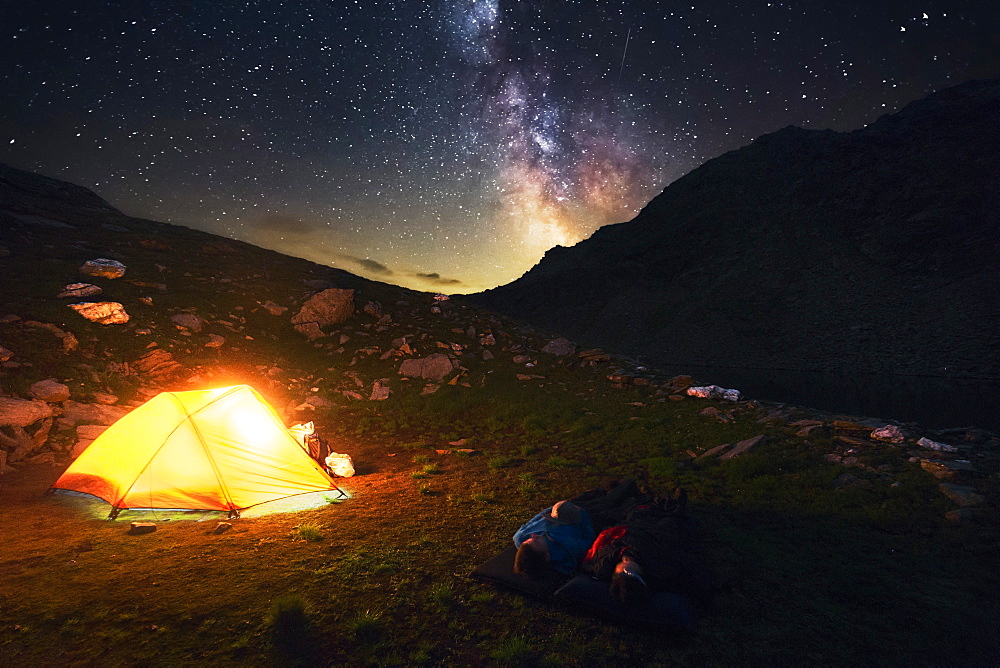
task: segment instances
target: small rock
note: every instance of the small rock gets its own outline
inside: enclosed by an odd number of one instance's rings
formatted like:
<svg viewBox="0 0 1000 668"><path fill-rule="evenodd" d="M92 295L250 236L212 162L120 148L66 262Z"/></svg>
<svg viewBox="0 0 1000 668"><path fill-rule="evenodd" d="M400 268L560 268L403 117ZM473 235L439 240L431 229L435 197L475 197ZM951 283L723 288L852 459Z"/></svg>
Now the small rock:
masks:
<svg viewBox="0 0 1000 668"><path fill-rule="evenodd" d="M736 443L732 448L732 449L719 456L719 460L728 460L748 451L757 445L765 441L767 437L766 434L761 434L756 436Z"/></svg>
<svg viewBox="0 0 1000 668"><path fill-rule="evenodd" d="M156 531L156 524L151 522L131 522L128 534L131 535L141 535L151 533Z"/></svg>
<svg viewBox="0 0 1000 668"><path fill-rule="evenodd" d="M573 342L563 337L550 340L541 350L541 352L558 356L563 356L575 354L577 347Z"/></svg>
<svg viewBox="0 0 1000 668"><path fill-rule="evenodd" d="M440 381L453 372L457 367L457 363L447 355L440 353L434 353L424 358L412 358L403 360L398 370L399 375L414 378L419 377L429 381Z"/></svg>
<svg viewBox="0 0 1000 668"><path fill-rule="evenodd" d="M173 358L172 354L162 349L154 348L135 360L132 364L132 369L138 373L145 375L149 380L159 383L169 382L187 374L187 369Z"/></svg>
<svg viewBox="0 0 1000 668"><path fill-rule="evenodd" d="M68 386L51 379L46 379L32 384L30 390L32 396L37 399L50 403L57 403L69 399L70 393Z"/></svg>
<svg viewBox="0 0 1000 668"><path fill-rule="evenodd" d="M941 462L923 459L920 462L920 467L938 479L948 479L954 477L954 472Z"/></svg>
<svg viewBox="0 0 1000 668"><path fill-rule="evenodd" d="M377 401L387 400L391 395L393 393L388 385L388 378L376 380L374 380L371 394L368 400Z"/></svg>
<svg viewBox="0 0 1000 668"><path fill-rule="evenodd" d="M970 507L979 505L984 502L984 497L976 493L974 488L966 486L949 483L940 483L939 488L942 493L960 506L965 507Z"/></svg>
<svg viewBox="0 0 1000 668"><path fill-rule="evenodd" d="M871 432L871 438L882 441L896 444L901 443L906 439L901 429L895 425L884 425L886 426L876 429Z"/></svg>
<svg viewBox="0 0 1000 668"><path fill-rule="evenodd" d="M833 420L832 426L837 429L856 430L864 430L866 429L865 425L860 424L855 421L841 419Z"/></svg>
<svg viewBox="0 0 1000 668"><path fill-rule="evenodd" d="M958 452L958 447L934 441L925 437L921 437L917 442L918 445L926 449L944 452Z"/></svg>
<svg viewBox="0 0 1000 668"><path fill-rule="evenodd" d="M0 426L26 427L44 418L53 417L53 408L45 402L36 400L28 400L5 397L0 397Z"/></svg>
<svg viewBox="0 0 1000 668"><path fill-rule="evenodd" d="M98 258L84 263L79 269L80 273L91 276L112 279L120 278L125 274L126 266L120 262L105 258Z"/></svg>
<svg viewBox="0 0 1000 668"><path fill-rule="evenodd" d="M869 486L870 482L851 473L847 472L841 474L834 480L832 485L835 489L839 489L847 487L860 487Z"/></svg>
<svg viewBox="0 0 1000 668"><path fill-rule="evenodd" d="M287 307L281 306L271 300L267 300L261 305L267 312L269 314L273 316L280 316L289 309Z"/></svg>
<svg viewBox="0 0 1000 668"><path fill-rule="evenodd" d="M87 440L92 441L99 437L103 432L107 430L108 426L104 425L78 425L75 430L78 438L82 440Z"/></svg>
<svg viewBox="0 0 1000 668"><path fill-rule="evenodd" d="M76 350L79 344L74 334L70 332L66 332L61 338L64 352L68 353Z"/></svg>
<svg viewBox="0 0 1000 668"><path fill-rule="evenodd" d="M727 443L712 448L698 456L698 459L707 458L716 455L730 447L731 444Z"/></svg>
<svg viewBox="0 0 1000 668"><path fill-rule="evenodd" d="M420 393L422 397L423 396L430 395L436 393L440 388L440 384L428 383L422 389Z"/></svg>
<svg viewBox="0 0 1000 668"><path fill-rule="evenodd" d="M962 524L970 522L974 516L974 511L970 508L965 507L953 510L946 512L945 514L945 519L952 524Z"/></svg>
<svg viewBox="0 0 1000 668"><path fill-rule="evenodd" d="M735 389L728 389L713 385L708 386L692 387L688 387L686 391L687 395L699 398L712 399L719 399L731 401L739 401L741 395L739 391Z"/></svg>
<svg viewBox="0 0 1000 668"><path fill-rule="evenodd" d="M163 251L168 251L172 250L171 246L162 240L156 239L143 239L139 241L139 245L143 248L148 250Z"/></svg>
<svg viewBox="0 0 1000 668"><path fill-rule="evenodd" d="M484 362L485 361L489 361L495 358L492 352L488 350L483 350L481 356Z"/></svg>
<svg viewBox="0 0 1000 668"><path fill-rule="evenodd" d="M229 522L219 522L216 526L213 533L217 535L226 532L232 528L232 524Z"/></svg>
<svg viewBox="0 0 1000 668"><path fill-rule="evenodd" d="M67 305L88 320L104 325L117 324L124 324L128 322L130 318L121 303L115 302L84 302Z"/></svg>
<svg viewBox="0 0 1000 668"><path fill-rule="evenodd" d="M295 330L306 337L310 341L324 337L325 334L316 322L308 322L304 323L296 324L293 326Z"/></svg>
<svg viewBox="0 0 1000 668"><path fill-rule="evenodd" d="M13 357L14 353L8 349L0 345L0 362L5 362L9 360Z"/></svg>
<svg viewBox="0 0 1000 668"><path fill-rule="evenodd" d="M226 343L226 339L220 335L210 333L208 342L204 344L204 347L209 348L217 348L221 347Z"/></svg>
<svg viewBox="0 0 1000 668"><path fill-rule="evenodd" d="M171 316L170 321L179 329L185 329L196 333L201 331L204 323L203 319L194 314L188 313L180 313Z"/></svg>
<svg viewBox="0 0 1000 668"><path fill-rule="evenodd" d="M119 397L109 393L99 392L95 392L94 395L94 401L99 404L104 405L113 405L119 402Z"/></svg>
<svg viewBox="0 0 1000 668"><path fill-rule="evenodd" d="M87 283L75 283L64 286L62 291L57 296L57 298L82 298L94 296L102 294L103 290L98 286Z"/></svg>

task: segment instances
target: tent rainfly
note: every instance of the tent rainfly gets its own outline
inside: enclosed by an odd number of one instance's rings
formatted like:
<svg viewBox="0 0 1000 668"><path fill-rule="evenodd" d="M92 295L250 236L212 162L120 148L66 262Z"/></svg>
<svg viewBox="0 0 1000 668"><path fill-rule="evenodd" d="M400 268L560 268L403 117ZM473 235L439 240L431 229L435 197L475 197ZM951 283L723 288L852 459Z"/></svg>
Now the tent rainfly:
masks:
<svg viewBox="0 0 1000 668"><path fill-rule="evenodd" d="M122 510L127 508L228 510L231 517L238 517L240 511L251 506L299 494L322 491L340 491L328 474L304 450L282 422L272 407L251 387L243 385L217 389L161 393L116 422L90 444L55 483L51 490L68 490L87 493L111 503L111 520Z"/></svg>

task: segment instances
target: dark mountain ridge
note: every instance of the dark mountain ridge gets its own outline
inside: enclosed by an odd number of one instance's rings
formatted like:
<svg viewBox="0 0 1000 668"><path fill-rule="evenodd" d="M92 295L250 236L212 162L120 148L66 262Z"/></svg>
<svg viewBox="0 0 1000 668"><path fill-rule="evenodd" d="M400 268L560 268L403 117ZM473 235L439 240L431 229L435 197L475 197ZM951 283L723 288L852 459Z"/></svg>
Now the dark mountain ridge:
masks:
<svg viewBox="0 0 1000 668"><path fill-rule="evenodd" d="M787 127L710 161L667 187L630 222L606 226L572 248L553 247L535 267L511 284L468 297L475 302L601 347L656 363L767 368L849 370L942 375L1000 376L1000 354L995 327L1000 311L996 290L1000 276L1000 81L974 81L935 93L850 134Z"/></svg>

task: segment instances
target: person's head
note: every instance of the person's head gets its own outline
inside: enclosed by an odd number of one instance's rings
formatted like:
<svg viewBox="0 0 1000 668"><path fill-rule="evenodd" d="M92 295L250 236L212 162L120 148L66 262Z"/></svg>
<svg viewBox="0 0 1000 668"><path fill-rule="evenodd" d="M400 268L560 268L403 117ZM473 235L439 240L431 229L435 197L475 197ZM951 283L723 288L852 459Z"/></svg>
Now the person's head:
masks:
<svg viewBox="0 0 1000 668"><path fill-rule="evenodd" d="M514 561L514 570L516 574L532 578L540 578L547 572L549 564L549 555L547 543L541 534L534 534L519 545Z"/></svg>
<svg viewBox="0 0 1000 668"><path fill-rule="evenodd" d="M562 500L553 505L549 515L548 519L554 523L566 525L579 523L581 518L580 508L570 501L566 500Z"/></svg>
<svg viewBox="0 0 1000 668"><path fill-rule="evenodd" d="M636 561L626 558L617 564L611 580L610 591L613 598L620 603L625 605L642 603L650 597L649 588L642 575L641 569Z"/></svg>

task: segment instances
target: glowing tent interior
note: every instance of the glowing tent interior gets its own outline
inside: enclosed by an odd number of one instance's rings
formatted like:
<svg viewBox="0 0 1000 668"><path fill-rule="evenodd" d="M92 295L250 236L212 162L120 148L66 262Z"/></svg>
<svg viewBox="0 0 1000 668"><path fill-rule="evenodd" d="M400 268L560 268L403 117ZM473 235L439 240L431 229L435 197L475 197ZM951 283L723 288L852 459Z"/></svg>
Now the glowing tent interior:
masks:
<svg viewBox="0 0 1000 668"><path fill-rule="evenodd" d="M340 491L331 478L304 450L282 422L273 408L251 387L244 385L216 389L161 393L116 422L103 433L72 463L51 489L88 493L110 503L112 520L123 508L227 510L232 518L248 507L298 494L325 491Z"/></svg>

